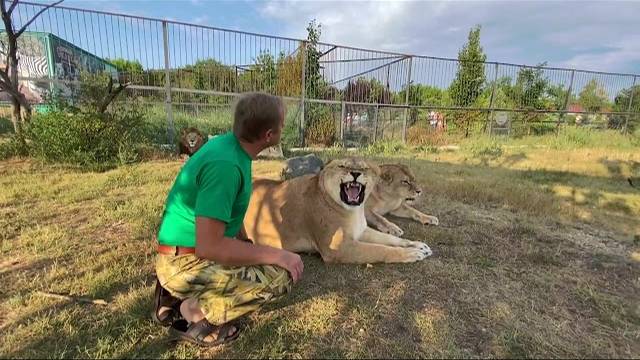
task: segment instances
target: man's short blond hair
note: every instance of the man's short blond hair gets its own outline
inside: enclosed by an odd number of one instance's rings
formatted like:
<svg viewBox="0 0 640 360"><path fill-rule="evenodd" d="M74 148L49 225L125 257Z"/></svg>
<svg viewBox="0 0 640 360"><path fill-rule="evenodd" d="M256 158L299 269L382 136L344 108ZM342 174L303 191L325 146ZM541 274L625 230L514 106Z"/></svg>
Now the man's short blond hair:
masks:
<svg viewBox="0 0 640 360"><path fill-rule="evenodd" d="M253 142L260 139L263 134L270 129L274 130L278 128L284 114L284 103L280 98L263 92L249 92L240 96L235 106L233 130L234 134L240 139L249 142Z"/></svg>

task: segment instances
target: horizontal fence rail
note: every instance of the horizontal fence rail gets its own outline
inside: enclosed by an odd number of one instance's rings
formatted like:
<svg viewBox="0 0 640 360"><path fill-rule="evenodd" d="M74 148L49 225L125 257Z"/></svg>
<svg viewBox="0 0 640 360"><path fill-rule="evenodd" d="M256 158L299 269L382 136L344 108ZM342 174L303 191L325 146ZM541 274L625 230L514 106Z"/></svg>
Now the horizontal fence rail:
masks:
<svg viewBox="0 0 640 360"><path fill-rule="evenodd" d="M638 75L496 62L462 62L456 59L414 55L374 50L190 24L182 22L60 6L45 11L29 25L18 41L20 89L33 104L46 104L47 94L54 93L73 98L74 88L81 85L83 73L106 72L117 81L129 83L124 101L140 101L166 120L166 139L173 144L176 128L186 122L178 118L184 111L195 117L224 110L227 117L235 97L247 91L263 91L282 97L288 104L288 118L298 146L306 142L323 143L363 144L390 137L405 140L414 134L413 128L418 126L435 131L455 129L468 135L476 129L492 134L511 133L519 126L527 128L527 133L552 130L568 124L627 131L640 125L640 85ZM19 29L43 9L43 4L20 2L12 15L15 29ZM6 61L6 31L0 34L1 63ZM8 94L0 93L0 101L8 102Z"/></svg>

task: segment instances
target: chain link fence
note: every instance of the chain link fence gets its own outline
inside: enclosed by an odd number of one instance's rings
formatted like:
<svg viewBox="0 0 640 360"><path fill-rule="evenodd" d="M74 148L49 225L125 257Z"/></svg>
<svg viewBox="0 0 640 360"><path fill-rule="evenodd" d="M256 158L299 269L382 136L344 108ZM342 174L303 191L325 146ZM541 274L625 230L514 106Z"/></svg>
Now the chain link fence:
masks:
<svg viewBox="0 0 640 360"><path fill-rule="evenodd" d="M286 146L342 144L348 146L360 146L383 140L395 140L415 142L437 141L439 134L454 133L466 136L481 134L516 136L552 133L566 125L631 132L640 125L640 86L637 75L490 62L464 63L454 59L411 55L342 46L298 39L265 35L159 19L56 6L40 15L19 39L19 61L20 89L39 111L46 108L46 94L56 90L64 94L74 83L78 83L82 72L110 71L118 81L130 83L123 101L137 101L146 108L149 121L157 126L157 142L174 143L176 134L183 126L195 126L209 134L220 133L230 128L232 120L231 110L234 98L245 91L263 91L283 97L287 104L287 119L284 140ZM43 4L20 2L13 13L14 25L17 29L42 9ZM5 41L0 41L0 52L6 51ZM8 94L0 94L0 100L6 101Z"/></svg>

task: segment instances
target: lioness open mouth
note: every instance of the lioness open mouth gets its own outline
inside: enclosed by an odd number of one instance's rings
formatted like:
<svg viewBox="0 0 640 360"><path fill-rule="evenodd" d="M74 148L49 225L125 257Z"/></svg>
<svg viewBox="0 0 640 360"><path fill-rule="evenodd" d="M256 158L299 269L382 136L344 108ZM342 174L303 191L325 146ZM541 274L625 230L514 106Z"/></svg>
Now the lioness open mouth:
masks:
<svg viewBox="0 0 640 360"><path fill-rule="evenodd" d="M356 181L349 182L345 182L341 183L340 188L340 193L341 199L345 204L353 206L357 206L361 205L364 200L365 190L366 186Z"/></svg>

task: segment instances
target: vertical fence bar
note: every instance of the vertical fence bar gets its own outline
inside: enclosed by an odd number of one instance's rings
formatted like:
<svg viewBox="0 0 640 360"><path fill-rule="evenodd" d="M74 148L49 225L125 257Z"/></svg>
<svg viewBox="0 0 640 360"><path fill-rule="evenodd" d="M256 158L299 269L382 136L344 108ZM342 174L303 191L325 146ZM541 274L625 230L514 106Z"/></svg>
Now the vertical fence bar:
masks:
<svg viewBox="0 0 640 360"><path fill-rule="evenodd" d="M343 147L345 144L344 138L345 126L345 122L346 116L345 118L346 112L346 106L343 100L341 103L341 109L340 128L340 140Z"/></svg>
<svg viewBox="0 0 640 360"><path fill-rule="evenodd" d="M165 66L165 107L167 115L167 136L169 144L173 147L174 143L174 126L172 106L170 71L169 46L168 37L168 25L166 21L162 21L163 37L164 58Z"/></svg>
<svg viewBox="0 0 640 360"><path fill-rule="evenodd" d="M573 87L575 71L574 68L571 72L570 82L566 97L563 106L562 111L559 116L556 131L557 134L559 131L560 125L564 117L566 110L568 110L568 104L571 97Z"/></svg>
<svg viewBox="0 0 640 360"><path fill-rule="evenodd" d="M411 79L412 67L412 57L409 57L409 61L407 77L406 82L405 107L404 111L403 122L402 139L403 143L406 143L407 121L408 112L409 108L409 96Z"/></svg>
<svg viewBox="0 0 640 360"><path fill-rule="evenodd" d="M495 91L497 86L498 70L499 64L495 62L495 66L494 71L495 71L490 99L489 106L489 110L487 113L487 119L489 134L489 136L492 136L493 114L494 101Z"/></svg>
<svg viewBox="0 0 640 360"><path fill-rule="evenodd" d="M303 41L302 49L303 53L302 58L303 63L302 64L301 99L301 104L300 102L301 110L301 116L299 124L299 134L302 148L305 146L305 128L304 130L305 122L305 112L306 90L306 76L307 54L307 42Z"/></svg>
<svg viewBox="0 0 640 360"><path fill-rule="evenodd" d="M632 104L634 96L636 83L637 79L637 76L634 76L633 84L630 89L631 89L631 92L629 98L629 103L627 107L627 113L625 117L625 124L623 133L627 135L628 129L629 117L631 116L631 112Z"/></svg>
<svg viewBox="0 0 640 360"><path fill-rule="evenodd" d="M377 140L378 119L379 104L376 104L374 115L374 132L373 141L376 142Z"/></svg>

